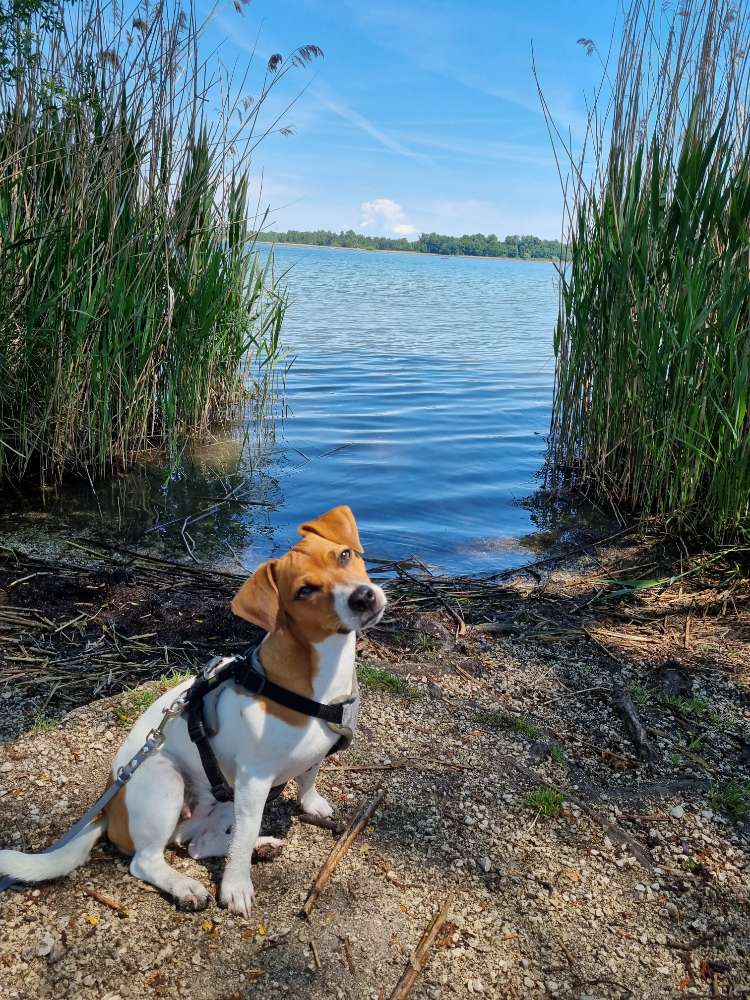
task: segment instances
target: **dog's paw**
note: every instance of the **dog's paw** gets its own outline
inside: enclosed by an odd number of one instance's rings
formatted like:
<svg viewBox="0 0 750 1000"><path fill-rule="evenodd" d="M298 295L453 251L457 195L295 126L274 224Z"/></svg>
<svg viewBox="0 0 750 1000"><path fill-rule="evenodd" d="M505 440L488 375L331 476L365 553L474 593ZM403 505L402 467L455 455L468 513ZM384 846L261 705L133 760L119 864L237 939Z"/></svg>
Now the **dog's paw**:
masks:
<svg viewBox="0 0 750 1000"><path fill-rule="evenodd" d="M278 838L271 836L259 836L255 843L255 849L257 850L263 848L281 849L287 846L287 840Z"/></svg>
<svg viewBox="0 0 750 1000"><path fill-rule="evenodd" d="M249 879L246 883L222 883L220 898L220 904L232 913L248 918L250 917L255 899L255 895L252 883Z"/></svg>
<svg viewBox="0 0 750 1000"><path fill-rule="evenodd" d="M334 810L330 803L313 788L301 798L299 805L302 811L307 814L318 819L324 819L331 818L334 814Z"/></svg>
<svg viewBox="0 0 750 1000"><path fill-rule="evenodd" d="M213 898L199 881L186 877L181 879L171 889L172 894L176 901L178 910L191 911L201 911L207 907Z"/></svg>

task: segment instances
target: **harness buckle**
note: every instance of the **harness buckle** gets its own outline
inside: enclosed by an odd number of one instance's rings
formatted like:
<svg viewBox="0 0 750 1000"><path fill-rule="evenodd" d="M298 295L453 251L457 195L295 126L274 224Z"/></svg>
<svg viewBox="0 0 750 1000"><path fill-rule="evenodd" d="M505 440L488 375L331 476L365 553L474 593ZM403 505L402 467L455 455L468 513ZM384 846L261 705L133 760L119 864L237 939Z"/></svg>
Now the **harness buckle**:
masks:
<svg viewBox="0 0 750 1000"><path fill-rule="evenodd" d="M228 657L214 656L201 670L201 675L204 679L209 680L224 666L232 662L236 657Z"/></svg>

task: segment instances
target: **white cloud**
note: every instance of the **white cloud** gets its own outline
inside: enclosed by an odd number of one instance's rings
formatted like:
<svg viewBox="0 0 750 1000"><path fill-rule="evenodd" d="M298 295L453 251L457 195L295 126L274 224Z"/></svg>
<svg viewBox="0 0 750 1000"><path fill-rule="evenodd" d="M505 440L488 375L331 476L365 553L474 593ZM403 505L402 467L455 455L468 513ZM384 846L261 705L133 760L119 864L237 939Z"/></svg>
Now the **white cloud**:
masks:
<svg viewBox="0 0 750 1000"><path fill-rule="evenodd" d="M385 198L378 198L361 204L362 217L358 228L365 229L377 226L382 232L408 238L417 235L417 228L406 220L402 206L393 200Z"/></svg>

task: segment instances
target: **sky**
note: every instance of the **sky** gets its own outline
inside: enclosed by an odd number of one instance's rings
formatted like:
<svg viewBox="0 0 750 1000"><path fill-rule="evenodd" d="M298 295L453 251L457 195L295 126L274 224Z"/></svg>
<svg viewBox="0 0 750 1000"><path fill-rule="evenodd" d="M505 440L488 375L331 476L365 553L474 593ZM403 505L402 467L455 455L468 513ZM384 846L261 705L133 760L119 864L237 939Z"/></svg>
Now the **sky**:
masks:
<svg viewBox="0 0 750 1000"><path fill-rule="evenodd" d="M595 4L542 0L532 3L480 0L251 0L238 14L229 0L222 0L212 13L204 44L219 47L220 60L240 78L255 52L243 93L257 97L267 58L277 52L286 56L301 44L316 43L325 55L310 66L289 72L263 108L268 123L293 102L282 123L294 130L289 136L276 129L256 147L252 167L262 204L270 206L269 229L352 229L372 235L416 237L420 232L526 234L556 239L561 235L562 197L560 182L532 72L532 43L541 84L558 128L579 142L585 130L587 100L601 79L601 64L577 40L590 37L605 54L610 44L618 6L616 0L600 0Z"/></svg>

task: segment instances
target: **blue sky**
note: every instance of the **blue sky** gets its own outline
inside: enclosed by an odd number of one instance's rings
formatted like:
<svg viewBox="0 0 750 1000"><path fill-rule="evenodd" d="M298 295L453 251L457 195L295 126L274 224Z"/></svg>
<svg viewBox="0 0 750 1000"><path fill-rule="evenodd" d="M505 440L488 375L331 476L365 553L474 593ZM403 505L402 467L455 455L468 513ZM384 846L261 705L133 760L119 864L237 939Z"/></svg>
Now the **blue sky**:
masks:
<svg viewBox="0 0 750 1000"><path fill-rule="evenodd" d="M226 0L215 11L206 41L212 44L222 40L221 59L243 73L254 45L259 53L245 89L251 94L260 81L266 57L274 51L285 55L300 44L315 42L326 54L310 68L289 74L267 106L267 114L276 114L288 100L299 97L286 119L295 129L293 136L270 135L255 152L252 172L263 181L263 201L271 206L273 229L352 228L375 235L414 235L427 230L459 235L466 232L529 233L552 238L560 235L561 190L531 70L532 40L542 85L559 127L579 138L583 134L586 112L585 95L592 92L602 72L596 57L588 57L576 39L590 36L606 53L617 11L616 0L587 4L564 2L507 3L502 0L274 0L252 0L240 16Z"/></svg>

